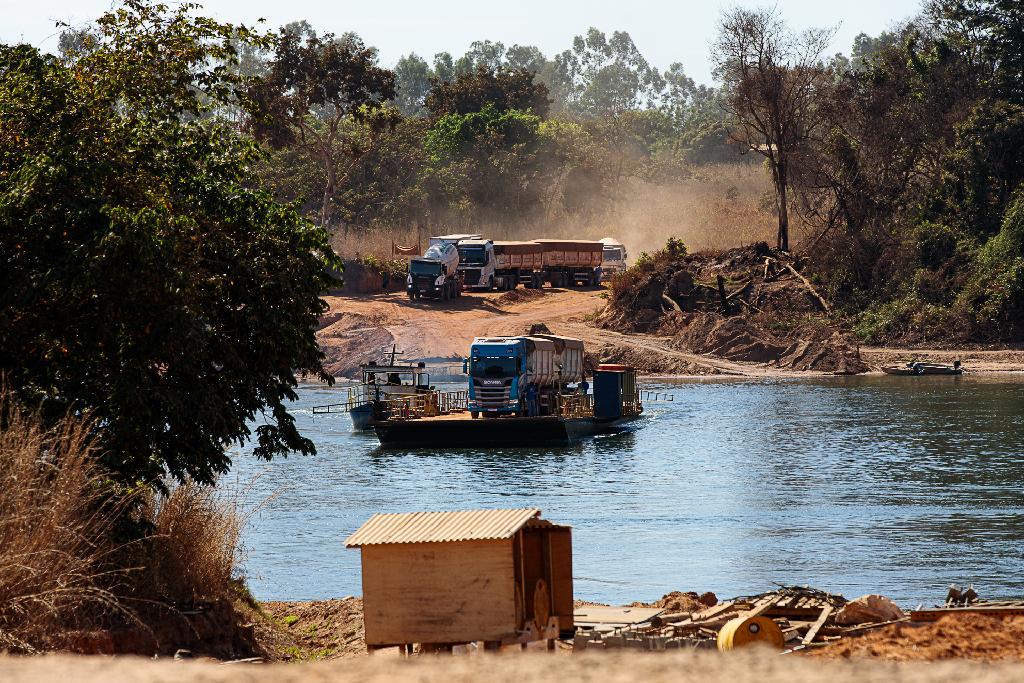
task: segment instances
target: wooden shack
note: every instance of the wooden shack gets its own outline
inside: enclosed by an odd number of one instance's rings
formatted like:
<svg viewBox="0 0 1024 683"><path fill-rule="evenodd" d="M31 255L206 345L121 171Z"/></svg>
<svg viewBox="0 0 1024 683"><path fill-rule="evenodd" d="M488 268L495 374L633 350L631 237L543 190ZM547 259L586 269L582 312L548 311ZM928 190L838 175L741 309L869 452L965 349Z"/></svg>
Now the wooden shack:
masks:
<svg viewBox="0 0 1024 683"><path fill-rule="evenodd" d="M376 514L346 540L345 547L361 549L365 639L368 650L398 646L411 653L414 642L424 649L445 649L457 644L482 641L486 649L497 649L501 646L547 639L551 648L559 634L573 633L571 528L541 519L539 508Z"/></svg>

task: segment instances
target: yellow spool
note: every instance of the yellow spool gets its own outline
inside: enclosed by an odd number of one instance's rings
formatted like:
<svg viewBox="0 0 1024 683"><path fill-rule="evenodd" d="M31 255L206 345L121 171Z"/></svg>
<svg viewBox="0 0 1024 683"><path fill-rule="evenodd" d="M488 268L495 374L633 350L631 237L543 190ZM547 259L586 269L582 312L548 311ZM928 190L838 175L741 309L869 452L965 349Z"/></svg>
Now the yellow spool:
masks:
<svg viewBox="0 0 1024 683"><path fill-rule="evenodd" d="M717 646L719 651L726 651L758 643L780 650L784 647L785 639L781 630L777 624L769 618L762 616L749 617L739 616L727 622L721 629L718 635Z"/></svg>

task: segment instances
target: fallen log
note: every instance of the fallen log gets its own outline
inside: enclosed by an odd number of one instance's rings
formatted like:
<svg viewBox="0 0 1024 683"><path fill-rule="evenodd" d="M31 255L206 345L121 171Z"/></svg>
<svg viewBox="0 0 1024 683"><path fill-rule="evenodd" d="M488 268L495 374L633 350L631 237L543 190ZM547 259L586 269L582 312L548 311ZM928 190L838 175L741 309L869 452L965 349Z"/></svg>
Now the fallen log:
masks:
<svg viewBox="0 0 1024 683"><path fill-rule="evenodd" d="M826 313L830 312L830 307L826 300L820 295L809 280L808 280L802 275L790 264L783 264L788 270L804 284L808 291L820 304Z"/></svg>

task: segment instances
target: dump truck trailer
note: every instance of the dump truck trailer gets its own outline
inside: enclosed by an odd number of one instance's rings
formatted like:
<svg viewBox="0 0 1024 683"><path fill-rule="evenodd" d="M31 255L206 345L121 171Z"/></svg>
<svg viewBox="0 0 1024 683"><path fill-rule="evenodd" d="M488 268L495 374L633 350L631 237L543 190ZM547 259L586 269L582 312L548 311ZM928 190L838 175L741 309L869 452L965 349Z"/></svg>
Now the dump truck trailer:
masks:
<svg viewBox="0 0 1024 683"><path fill-rule="evenodd" d="M584 346L581 340L553 335L475 338L464 368L469 375L468 386L468 407L472 417L511 414L522 416L528 414L527 395L530 385L535 385L539 414L550 414L554 410L556 396L570 384L582 381L584 374Z"/></svg>
<svg viewBox="0 0 1024 683"><path fill-rule="evenodd" d="M543 278L554 287L593 286L600 283L604 244L594 241L540 239L535 241L543 246L544 251L543 262Z"/></svg>
<svg viewBox="0 0 1024 683"><path fill-rule="evenodd" d="M495 270L496 282L499 288L508 290L515 289L518 284L522 284L528 288L540 288L543 283L543 272L544 248L541 244L531 241L498 241L493 243L495 258Z"/></svg>

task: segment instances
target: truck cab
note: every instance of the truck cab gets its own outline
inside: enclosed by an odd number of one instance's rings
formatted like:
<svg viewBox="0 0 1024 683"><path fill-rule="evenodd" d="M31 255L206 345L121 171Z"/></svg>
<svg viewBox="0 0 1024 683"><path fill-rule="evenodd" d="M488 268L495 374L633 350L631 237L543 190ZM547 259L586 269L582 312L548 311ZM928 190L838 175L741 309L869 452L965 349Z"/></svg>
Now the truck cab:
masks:
<svg viewBox="0 0 1024 683"><path fill-rule="evenodd" d="M502 414L519 413L523 408L522 404L527 354L525 339L509 337L505 338L477 338L470 347L470 356L466 362L466 370L469 376L468 387L468 405L471 415L484 414Z"/></svg>
<svg viewBox="0 0 1024 683"><path fill-rule="evenodd" d="M457 249L452 242L440 241L434 243L433 238L431 244L421 257L410 259L406 282L408 296L412 299L427 297L442 300L458 297L461 292L461 274L458 270L459 260Z"/></svg>
<svg viewBox="0 0 1024 683"><path fill-rule="evenodd" d="M463 287L468 288L480 288L492 291L495 285L495 255L493 241L475 238L460 240L457 245L460 259L459 269L463 277Z"/></svg>
<svg viewBox="0 0 1024 683"><path fill-rule="evenodd" d="M607 237L600 240L603 246L602 280L605 280L616 274L623 272L627 269L627 252L625 246L615 238Z"/></svg>

